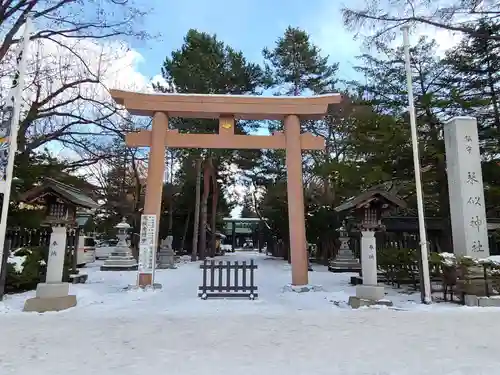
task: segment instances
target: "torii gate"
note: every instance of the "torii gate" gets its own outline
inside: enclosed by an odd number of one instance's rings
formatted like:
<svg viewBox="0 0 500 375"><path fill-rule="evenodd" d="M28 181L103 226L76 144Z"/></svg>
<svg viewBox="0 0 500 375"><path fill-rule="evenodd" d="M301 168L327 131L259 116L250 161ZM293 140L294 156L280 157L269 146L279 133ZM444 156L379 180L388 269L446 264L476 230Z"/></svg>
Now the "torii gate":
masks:
<svg viewBox="0 0 500 375"><path fill-rule="evenodd" d="M308 133L300 133L300 120L319 120L325 116L330 105L340 103L342 98L340 94L334 94L311 97L277 97L187 94L145 94L111 89L110 94L117 104L123 105L132 115L153 116L152 129L126 134L126 144L130 147L150 147L144 213L150 215L156 215L158 223L160 218L166 147L177 148L236 149L286 149L287 187L292 277L292 285L308 285L308 257L306 245L302 166L302 150L324 150L325 146L324 139ZM168 116L172 117L191 118L219 119L219 134L184 134L177 131L168 129ZM270 136L234 135L234 119L253 120L284 120L284 132L277 132ZM150 285L152 281L149 274L139 274L139 285Z"/></svg>

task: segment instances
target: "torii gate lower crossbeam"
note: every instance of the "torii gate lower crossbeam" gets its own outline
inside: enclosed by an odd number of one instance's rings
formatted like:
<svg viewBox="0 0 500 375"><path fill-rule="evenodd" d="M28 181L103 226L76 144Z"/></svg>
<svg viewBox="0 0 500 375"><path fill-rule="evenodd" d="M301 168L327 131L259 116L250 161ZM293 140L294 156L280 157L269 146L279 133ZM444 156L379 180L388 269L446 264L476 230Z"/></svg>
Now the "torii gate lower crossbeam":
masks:
<svg viewBox="0 0 500 375"><path fill-rule="evenodd" d="M177 148L232 149L286 149L287 188L291 259L292 267L292 285L302 286L308 284L308 258L306 242L302 168L302 150L324 150L324 139L305 133L301 134L300 119L319 119L325 116L329 106L341 102L341 96L336 94L316 97L275 97L215 95L188 95L176 94L160 95L142 94L111 90L112 96L116 102L125 106L131 114L153 116L152 129L127 134L126 142L129 147L150 147L144 214L156 215L158 221L161 213L161 205L166 147ZM219 118L219 134L182 134L175 130L168 130L168 115L178 117ZM234 135L234 119L275 119L284 121L284 131L270 136ZM151 284L151 276L147 274L139 275L139 284L143 286Z"/></svg>

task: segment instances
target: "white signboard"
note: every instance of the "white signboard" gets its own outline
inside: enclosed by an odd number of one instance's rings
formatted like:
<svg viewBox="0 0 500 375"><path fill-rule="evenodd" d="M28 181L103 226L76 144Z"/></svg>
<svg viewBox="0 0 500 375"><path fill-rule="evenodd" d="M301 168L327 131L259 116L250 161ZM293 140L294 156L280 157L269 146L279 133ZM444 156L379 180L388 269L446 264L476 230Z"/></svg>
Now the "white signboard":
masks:
<svg viewBox="0 0 500 375"><path fill-rule="evenodd" d="M139 260L138 269L139 273L145 273L154 274L155 265L156 259L156 226L157 224L156 215L142 215L141 218L140 237L139 248Z"/></svg>

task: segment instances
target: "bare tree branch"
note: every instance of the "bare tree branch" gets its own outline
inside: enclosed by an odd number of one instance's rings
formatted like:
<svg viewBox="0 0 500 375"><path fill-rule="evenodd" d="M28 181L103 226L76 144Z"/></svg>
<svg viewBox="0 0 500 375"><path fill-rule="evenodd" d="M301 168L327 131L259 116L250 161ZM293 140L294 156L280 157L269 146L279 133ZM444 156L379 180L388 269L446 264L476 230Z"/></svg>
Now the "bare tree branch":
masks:
<svg viewBox="0 0 500 375"><path fill-rule="evenodd" d="M500 35L487 33L477 29L477 21L482 20L494 21L500 17L500 1L496 0L454 0L451 6L449 1L439 0L366 0L363 8L357 9L344 6L342 9L344 24L358 35L363 31L368 31L367 42L371 43L382 36L392 40L395 35L395 30L404 25L416 26L421 25L431 26L440 29L467 34L478 38L500 40Z"/></svg>

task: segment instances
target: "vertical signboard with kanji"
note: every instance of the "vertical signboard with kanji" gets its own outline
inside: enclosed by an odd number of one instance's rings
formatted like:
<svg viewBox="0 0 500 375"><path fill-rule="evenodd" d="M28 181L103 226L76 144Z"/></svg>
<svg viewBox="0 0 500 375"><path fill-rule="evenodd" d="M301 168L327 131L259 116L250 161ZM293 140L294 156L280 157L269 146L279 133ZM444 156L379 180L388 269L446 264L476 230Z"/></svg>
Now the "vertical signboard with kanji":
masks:
<svg viewBox="0 0 500 375"><path fill-rule="evenodd" d="M156 258L156 228L157 224L156 215L142 215L141 218L139 252L139 261L138 270L139 274L151 274L154 279L154 274Z"/></svg>

